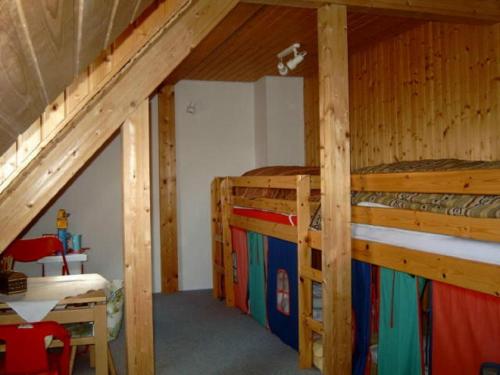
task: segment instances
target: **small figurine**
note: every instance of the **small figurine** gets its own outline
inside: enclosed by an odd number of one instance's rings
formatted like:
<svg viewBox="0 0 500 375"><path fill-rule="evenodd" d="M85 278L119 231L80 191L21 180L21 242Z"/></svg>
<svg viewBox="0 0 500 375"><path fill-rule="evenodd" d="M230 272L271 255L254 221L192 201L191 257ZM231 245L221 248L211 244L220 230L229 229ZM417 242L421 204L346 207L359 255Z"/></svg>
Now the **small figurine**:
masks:
<svg viewBox="0 0 500 375"><path fill-rule="evenodd" d="M58 233L58 237L61 242L62 242L64 250L64 254L66 254L68 248L67 243L68 233L67 235L68 221L68 217L71 215L68 213L63 209L59 209L57 214L56 225Z"/></svg>

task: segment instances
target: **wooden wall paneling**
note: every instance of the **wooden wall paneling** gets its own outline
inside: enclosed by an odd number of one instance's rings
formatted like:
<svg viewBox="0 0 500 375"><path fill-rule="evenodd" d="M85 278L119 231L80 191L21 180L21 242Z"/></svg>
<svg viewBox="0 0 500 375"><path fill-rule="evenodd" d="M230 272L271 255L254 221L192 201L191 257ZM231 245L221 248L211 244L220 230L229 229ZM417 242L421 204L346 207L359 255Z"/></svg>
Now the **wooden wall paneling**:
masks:
<svg viewBox="0 0 500 375"><path fill-rule="evenodd" d="M313 341L312 332L306 322L306 318L312 318L313 288L312 280L304 275L304 269L311 269L312 259L311 252L312 252L308 239L308 235L311 215L309 202L310 194L310 176L297 176L297 196L296 200L297 220L298 267L299 277L299 362L301 368L308 368L312 367L313 361Z"/></svg>
<svg viewBox="0 0 500 375"><path fill-rule="evenodd" d="M103 89L98 92L83 110L64 126L52 141L38 153L36 163L32 162L23 171L23 176L12 181L7 192L3 190L0 194L0 218L4 224L0 229L0 249L4 249L86 163L114 133L136 106L153 92L173 69L188 55L192 45L198 44L208 33L237 4L236 0L222 0L215 3L207 0L200 0L193 4L175 21L162 28L159 34L135 56L133 63L129 64L110 80Z"/></svg>
<svg viewBox="0 0 500 375"><path fill-rule="evenodd" d="M75 38L74 32L75 18L74 1L44 1L20 0L18 4L18 9L26 25L28 35L39 69L48 100L52 100L58 96L74 78Z"/></svg>
<svg viewBox="0 0 500 375"><path fill-rule="evenodd" d="M15 142L0 156L0 181L3 181L12 175L13 171L17 168L17 142Z"/></svg>
<svg viewBox="0 0 500 375"><path fill-rule="evenodd" d="M28 129L18 136L17 149L18 147L17 154L18 161L17 163L18 165L22 163L38 145L41 141L42 129L40 116Z"/></svg>
<svg viewBox="0 0 500 375"><path fill-rule="evenodd" d="M395 37L354 52L350 59L351 102L352 142L352 163L354 168L403 160L412 160L428 158L456 158L474 160L500 160L500 132L497 125L500 118L499 102L500 82L497 78L500 73L498 34L500 25L475 25L453 24L431 22L420 25Z"/></svg>
<svg viewBox="0 0 500 375"><path fill-rule="evenodd" d="M252 17L263 7L247 4L239 4L194 50L190 54L183 63L176 68L168 78L167 81L173 84L186 77L203 62L209 55L213 53L217 54L218 50L235 33Z"/></svg>
<svg viewBox="0 0 500 375"><path fill-rule="evenodd" d="M52 133L58 129L59 125L61 125L66 115L66 107L67 103L64 91L63 93L56 98L47 108L42 115L41 133L41 137L40 141L48 138Z"/></svg>
<svg viewBox="0 0 500 375"><path fill-rule="evenodd" d="M305 140L305 166L320 166L320 146L319 123L319 93L318 78L316 74L312 76L304 77L304 120L305 134L304 132Z"/></svg>
<svg viewBox="0 0 500 375"><path fill-rule="evenodd" d="M100 84L105 81L106 77L112 73L112 69L113 65L112 61L113 57L112 52L110 47L102 52L92 64L90 64L89 71L89 90L95 92L98 88Z"/></svg>
<svg viewBox="0 0 500 375"><path fill-rule="evenodd" d="M47 97L41 79L38 66L31 49L27 32L23 27L22 19L18 12L15 1L5 1L0 4L0 49L2 53L2 63L0 67L0 112L0 117L3 127L9 127L2 132L2 145L8 145L16 141L17 135L22 133L42 112L47 104ZM1 153L6 149L0 149Z"/></svg>
<svg viewBox="0 0 500 375"><path fill-rule="evenodd" d="M172 293L178 291L178 263L177 240L177 203L176 180L176 159L175 136L175 95L173 86L163 86L160 90L158 96L158 108L159 132L158 136L159 150L160 211L161 271L162 293Z"/></svg>
<svg viewBox="0 0 500 375"><path fill-rule="evenodd" d="M152 267L151 244L151 200L150 177L150 143L149 101L146 99L138 105L136 109L122 125L123 147L123 191L124 269L125 311L125 324L128 373L133 374L154 374L153 324L152 301Z"/></svg>
<svg viewBox="0 0 500 375"><path fill-rule="evenodd" d="M351 237L350 222L351 218L350 187L349 97L347 33L347 11L345 7L332 5L319 8L318 13L319 98L320 106L321 147L322 151L321 176L322 243L323 303L323 323L324 327L323 346L324 360L323 374L350 374L352 367L351 286Z"/></svg>
<svg viewBox="0 0 500 375"><path fill-rule="evenodd" d="M65 90L66 100L66 109L68 114L71 113L80 108L80 104L84 103L90 92L89 81L89 73L87 69L78 75L70 86Z"/></svg>
<svg viewBox="0 0 500 375"><path fill-rule="evenodd" d="M232 240L230 224L230 220L232 213L231 199L233 188L232 182L229 178L225 178L221 183L222 214L222 230L223 252L224 278L225 301L227 306L231 307L235 306L235 302L233 278L233 269L232 246Z"/></svg>

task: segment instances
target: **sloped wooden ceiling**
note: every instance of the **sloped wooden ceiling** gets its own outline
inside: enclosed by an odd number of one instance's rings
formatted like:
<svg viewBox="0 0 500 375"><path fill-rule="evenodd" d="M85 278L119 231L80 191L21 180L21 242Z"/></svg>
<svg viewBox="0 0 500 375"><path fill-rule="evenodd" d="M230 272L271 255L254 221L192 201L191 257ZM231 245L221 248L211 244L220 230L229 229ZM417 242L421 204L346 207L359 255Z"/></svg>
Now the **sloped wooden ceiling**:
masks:
<svg viewBox="0 0 500 375"><path fill-rule="evenodd" d="M43 111L73 80L78 73L84 69L155 0L0 0L0 153L4 152L15 140Z"/></svg>
<svg viewBox="0 0 500 375"><path fill-rule="evenodd" d="M174 83L182 79L233 81L255 81L266 75L278 75L276 66L278 61L275 55L295 42L301 43L301 50L306 50L308 54L302 64L288 75L293 76L310 76L317 70L317 33L316 10L308 8L269 6L242 3L237 6L226 18L192 53L168 78L168 83ZM348 26L349 48L351 52L366 45L399 33L423 23L423 20L351 12L348 16Z"/></svg>

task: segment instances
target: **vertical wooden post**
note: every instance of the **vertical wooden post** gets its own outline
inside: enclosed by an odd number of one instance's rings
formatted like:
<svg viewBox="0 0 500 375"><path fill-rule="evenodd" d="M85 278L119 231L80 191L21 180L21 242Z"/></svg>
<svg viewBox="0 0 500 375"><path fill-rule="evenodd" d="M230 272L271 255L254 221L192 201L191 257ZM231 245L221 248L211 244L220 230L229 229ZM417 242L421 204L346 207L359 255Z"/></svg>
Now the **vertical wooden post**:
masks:
<svg viewBox="0 0 500 375"><path fill-rule="evenodd" d="M350 165L348 74L347 27L346 6L326 5L318 9L318 36L320 119L321 146L322 151L321 176L322 243L323 305L324 335L323 339L324 361L324 374L350 374L352 366L351 297L351 242Z"/></svg>
<svg viewBox="0 0 500 375"><path fill-rule="evenodd" d="M176 185L176 160L175 137L175 95L173 86L165 86L160 89L158 96L158 114L159 156L160 206L161 277L162 293L172 293L178 291L178 261L177 238L177 208Z"/></svg>
<svg viewBox="0 0 500 375"><path fill-rule="evenodd" d="M297 212L297 231L299 287L299 363L301 368L310 368L312 365L312 333L305 319L312 316L312 280L303 276L303 270L311 268L311 249L309 245L308 236L310 222L311 218L310 211L310 176L301 175L297 177L297 188L296 192Z"/></svg>
<svg viewBox="0 0 500 375"><path fill-rule="evenodd" d="M304 126L305 148L305 166L320 166L320 147L319 114L319 95L318 78L316 74L312 76L304 77L304 83L303 87L304 95Z"/></svg>
<svg viewBox="0 0 500 375"><path fill-rule="evenodd" d="M222 181L221 185L222 207L223 254L224 268L224 284L226 301L226 305L232 307L235 305L234 294L233 275L232 244L231 232L229 223L232 207L231 203L232 189L232 185L230 180L227 178Z"/></svg>
<svg viewBox="0 0 500 375"><path fill-rule="evenodd" d="M124 263L126 334L128 374L154 374L154 366L152 304L151 232L150 198L150 161L149 138L149 102L147 99L140 103L133 114L122 124L123 146L123 197L124 219Z"/></svg>
<svg viewBox="0 0 500 375"><path fill-rule="evenodd" d="M216 177L211 184L211 223L212 241L213 289L213 298L223 298L224 296L222 286L222 278L224 274L222 265L223 263L223 244L222 239L221 216L221 193L220 189L222 178Z"/></svg>

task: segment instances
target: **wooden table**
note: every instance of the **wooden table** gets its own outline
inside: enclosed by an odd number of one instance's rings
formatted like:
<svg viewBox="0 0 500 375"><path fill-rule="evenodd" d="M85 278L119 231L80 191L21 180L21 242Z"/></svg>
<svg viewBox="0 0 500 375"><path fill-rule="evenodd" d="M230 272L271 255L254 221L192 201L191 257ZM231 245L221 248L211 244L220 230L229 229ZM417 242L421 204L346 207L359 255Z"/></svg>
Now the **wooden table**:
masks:
<svg viewBox="0 0 500 375"><path fill-rule="evenodd" d="M68 323L89 322L94 322L94 336L71 339L71 345L95 345L95 359L96 375L107 375L108 371L107 342L107 329L106 296L104 291L107 281L98 274L80 275L28 278L28 290L23 296L8 296L0 294L0 324L16 324L25 322L15 311L10 308L6 301L15 301L16 299L24 301L58 300L57 305L47 314L43 320L51 320L64 324ZM70 290L78 294L72 296ZM64 293L68 295L61 298Z"/></svg>

